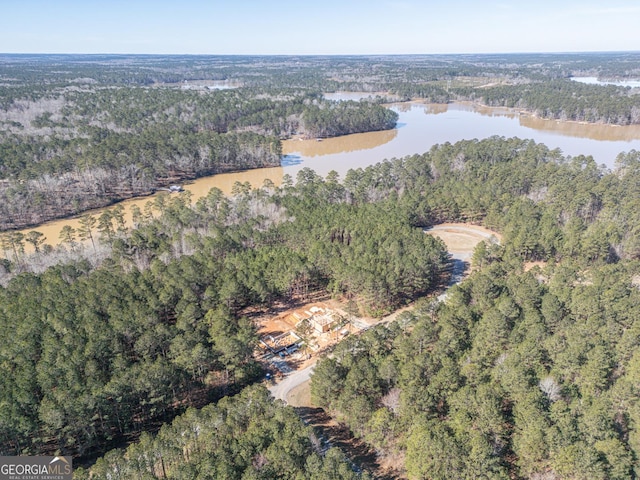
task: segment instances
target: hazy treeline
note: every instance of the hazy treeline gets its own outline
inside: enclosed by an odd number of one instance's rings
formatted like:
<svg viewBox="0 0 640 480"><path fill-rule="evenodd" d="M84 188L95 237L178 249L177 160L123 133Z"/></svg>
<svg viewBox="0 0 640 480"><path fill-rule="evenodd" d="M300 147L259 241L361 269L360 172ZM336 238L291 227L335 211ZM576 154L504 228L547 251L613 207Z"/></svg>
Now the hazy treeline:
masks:
<svg viewBox="0 0 640 480"><path fill-rule="evenodd" d="M67 91L55 102L42 99L32 103L14 102L4 113L11 121L10 128L0 135L0 175L5 181L0 187L0 196L3 206L0 212L0 228L19 228L105 205L121 199L148 193L159 187L184 180L234 170L280 165L281 148L279 139L295 133L329 136L392 128L397 115L378 104L352 102L348 107L338 107L316 95L295 91L264 92L257 90L194 91L171 88L121 87L106 89L92 89L88 91Z"/></svg>
<svg viewBox="0 0 640 480"><path fill-rule="evenodd" d="M640 58L633 54L560 54L552 56L530 55L501 55L377 57L240 57L3 55L0 59L0 179L0 229L21 228L149 192L172 182L225 171L278 165L280 153L279 140L296 134L319 137L393 128L396 115L378 104L381 100L421 98L431 102L444 103L457 100L474 100L490 105L520 108L548 118L620 124L636 124L640 118L637 96L630 89L581 84L567 80L570 75L597 75L628 79L640 71ZM328 102L321 94L338 90L365 91L374 94L374 102Z"/></svg>
<svg viewBox="0 0 640 480"><path fill-rule="evenodd" d="M566 79L517 85L496 86L474 91L459 89L455 92L467 98L475 99L489 106L501 106L526 110L544 118L623 125L636 124L640 123L640 95L634 93L630 87L621 87L610 85L590 85Z"/></svg>

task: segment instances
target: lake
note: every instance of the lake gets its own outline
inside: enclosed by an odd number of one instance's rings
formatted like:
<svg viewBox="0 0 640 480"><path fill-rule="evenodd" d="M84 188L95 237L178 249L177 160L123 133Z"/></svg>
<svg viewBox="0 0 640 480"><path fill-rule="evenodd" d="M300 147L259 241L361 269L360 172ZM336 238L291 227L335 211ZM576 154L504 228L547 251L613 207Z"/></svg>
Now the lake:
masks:
<svg viewBox="0 0 640 480"><path fill-rule="evenodd" d="M321 140L288 140L283 143L283 171L293 176L303 167L311 167L323 176L333 169L343 176L351 168L366 167L384 159L397 158L428 151L434 144L451 143L465 139L482 139L494 136L530 138L551 148L559 148L565 156L592 155L596 162L612 168L620 151L640 150L640 125L618 126L547 120L508 109L500 109L457 103L445 105L413 103L393 104L392 109L399 113L398 127L392 131L365 133Z"/></svg>
<svg viewBox="0 0 640 480"><path fill-rule="evenodd" d="M617 86L626 87L636 88L640 87L640 80L600 80L596 77L571 77L571 80L587 84L596 85L613 85Z"/></svg>
<svg viewBox="0 0 640 480"><path fill-rule="evenodd" d="M594 125L542 119L507 109L498 109L464 104L436 105L413 102L391 105L399 115L397 128L392 130L349 135L320 141L291 139L283 142L283 152L282 167L255 170L204 177L184 186L185 190L191 191L194 202L208 192L210 188L217 187L229 195L235 181L251 183L255 187L261 186L265 179L269 178L277 185L281 184L283 174L289 174L295 179L298 171L309 166L323 176L333 169L343 177L349 169L369 166L385 159L398 158L428 151L433 145L473 138L482 139L495 135L509 137L530 138L551 148L558 148L567 156L592 155L597 163L612 167L618 154L632 149L640 150L640 126L622 126ZM61 228L67 224L77 229L78 219L62 219L22 231L38 230L47 237L47 243L57 244ZM131 221L130 207L135 204L143 208L150 198L146 197L124 201L127 222ZM98 216L101 210L89 212ZM357 93L352 98L359 98Z"/></svg>

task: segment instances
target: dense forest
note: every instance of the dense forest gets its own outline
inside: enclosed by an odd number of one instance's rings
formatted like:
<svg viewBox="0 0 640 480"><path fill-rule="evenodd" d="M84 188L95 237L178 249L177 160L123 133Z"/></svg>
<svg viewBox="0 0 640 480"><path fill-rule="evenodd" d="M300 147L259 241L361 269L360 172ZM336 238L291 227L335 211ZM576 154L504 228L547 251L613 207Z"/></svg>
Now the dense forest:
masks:
<svg viewBox="0 0 640 480"><path fill-rule="evenodd" d="M309 427L304 427L292 409L275 404L263 387L248 387L238 396L223 399L215 405L208 405L200 410L191 409L164 426L155 437L144 434L138 442L128 447L126 451L114 450L101 459L88 471L81 469L74 471L74 479L114 479L149 478L184 479L195 478L311 480L346 480L367 479L368 475L358 475L338 449L327 450Z"/></svg>
<svg viewBox="0 0 640 480"><path fill-rule="evenodd" d="M553 478L592 479L634 479L639 441L640 404L638 400L639 355L638 350L638 289L631 280L639 265L602 265L585 272L573 262L535 272L526 272L505 260L502 250L482 253L476 260L484 266L448 296L447 302L438 306L426 304L389 327L379 327L340 343L331 357L317 365L311 384L315 401L347 423L355 434L369 442L381 456L401 455L409 478L535 478L553 471Z"/></svg>
<svg viewBox="0 0 640 480"><path fill-rule="evenodd" d="M323 178L308 169L256 189L238 183L229 199L216 189L194 203L188 193L156 196L128 227L119 208L97 217L85 214L80 230L66 229L59 246L45 247L39 234L3 234L4 258L0 264L0 454L71 454L88 466L75 472L78 478L365 478L335 449L326 450L313 431L302 425L292 409L273 402L260 385L265 370L254 354L257 339L255 318L279 303L300 305L316 295L349 303L352 315L378 317L410 304L416 305L393 322L344 339L317 365L311 385L314 401L372 447L380 458L396 458L397 475L412 478L516 478L617 479L638 477L640 404L638 398L640 251L640 152L621 153L612 172L598 166L590 156L567 157L527 139L494 137L434 146L430 151ZM625 79L638 71L635 55L609 59L584 54L548 58L532 55L422 58L376 58L374 63L360 58L147 58L111 57L2 57L2 170L6 227L37 221L32 205L47 210L62 185L91 199L127 195L116 188L148 190L178 178L279 162L279 140L293 134L320 136L389 127L396 121L378 100L332 103L321 92L342 89L453 99L458 95L564 115L554 99L575 98L575 113L602 122L600 105L618 122L635 95L629 89L583 86L566 79L573 74ZM449 264L443 243L422 232L427 226L455 220L483 225L502 233L501 245L480 243L472 259L472 274L440 303L429 297L447 284ZM237 82L240 87L214 91L212 81ZM607 95L611 101L588 107L590 95ZM85 208L80 197L65 201L78 211ZM94 187L85 192L80 179L87 177Z"/></svg>
<svg viewBox="0 0 640 480"><path fill-rule="evenodd" d="M82 456L104 448L113 440L143 430L148 424L169 419L181 408L176 405L197 405L220 396L255 380L262 372L252 356L257 339L253 323L244 315L247 307L267 307L277 299L292 300L320 290L354 299L363 311L387 312L431 291L437 284L446 265L444 245L411 226L408 218L392 204L344 204L339 183L325 183L311 171L305 171L295 189L270 200L256 193L241 194L231 203L217 189L192 207L186 194L163 204L160 218L147 218L130 234L107 231L94 233L112 249L112 257L94 270L86 260L47 269L42 275L22 273L0 291L0 332L5 346L0 353L4 370L0 399L2 411L1 449L9 453L63 450ZM14 269L28 260L17 254ZM70 242L61 248L76 248Z"/></svg>
<svg viewBox="0 0 640 480"><path fill-rule="evenodd" d="M394 128L397 114L375 102L364 101L339 104L324 99L320 92L302 88L272 87L250 87L227 89L210 88L206 83L193 86L187 83L152 85L122 82L101 75L101 69L109 68L109 62L103 66L95 66L95 78L52 78L50 84L25 87L12 76L22 71L13 63L0 65L0 80L7 80L0 89L0 230L16 229L111 204L121 199L142 195L180 181L223 172L280 165L281 149L279 140L297 134L309 137L332 136ZM52 64L35 62L29 66L41 69L44 76Z"/></svg>
<svg viewBox="0 0 640 480"><path fill-rule="evenodd" d="M466 100L528 111L545 118L616 124L636 124L640 119L640 104L635 89L614 86L586 85L570 80L573 75L623 79L638 76L640 59L635 53L612 55L593 54L349 57L275 57L23 55L0 55L0 230L17 229L68 216L134 196L143 195L176 182L227 171L280 165L280 140L296 134L312 138L394 128L396 114L380 104L385 101L405 101L417 98L437 103ZM371 99L359 102L335 102L324 99L323 94L340 90L370 92Z"/></svg>
<svg viewBox="0 0 640 480"><path fill-rule="evenodd" d="M475 447L476 460L499 474L526 477L551 467L561 473L584 463L584 478L612 478L616 463L618 479L630 474L635 454L634 395L615 399L618 410L608 407L629 381L638 340L633 310L638 257L636 192L640 173L640 154L633 152L619 158L616 172L601 171L589 157L566 160L557 153L528 140L496 138L436 146L428 153L349 172L342 182L334 174L324 179L305 168L294 183L286 180L281 188L239 189L231 200L215 190L191 207L187 193L155 205L162 216L141 218L137 229L95 234L113 253L98 269L83 261L51 268L39 275L20 273L1 291L3 338L2 439L3 452L98 452L126 433L144 430L150 423L168 420L181 411L177 405L198 405L252 382L260 373L250 354L257 337L244 308L321 289L340 298L354 298L361 311L381 314L424 294L436 285L445 260L442 245L416 228L444 221L479 221L504 233L504 245L479 248L473 261L480 268L441 308L424 307L387 330L373 330L338 347L332 359L320 364L312 385L318 402L339 415L383 454L396 450L406 455L406 471L413 477L437 475L437 452L420 454L426 434L445 450L455 448L456 470L477 468L463 461ZM463 410L469 424L452 424L454 398L491 392L492 423L479 433L474 418L486 412ZM534 394L546 451L525 443L520 431L518 408ZM522 273L523 260L547 260L545 271ZM4 267L17 272L28 268L29 256L18 255ZM610 422L600 435L589 434L581 422ZM562 405L572 431L551 413ZM416 417L427 430L406 429L403 418L415 425ZM583 408L596 400L599 414ZM589 465L577 454L591 455ZM544 389L555 392L551 401ZM513 365L506 373L498 367Z"/></svg>

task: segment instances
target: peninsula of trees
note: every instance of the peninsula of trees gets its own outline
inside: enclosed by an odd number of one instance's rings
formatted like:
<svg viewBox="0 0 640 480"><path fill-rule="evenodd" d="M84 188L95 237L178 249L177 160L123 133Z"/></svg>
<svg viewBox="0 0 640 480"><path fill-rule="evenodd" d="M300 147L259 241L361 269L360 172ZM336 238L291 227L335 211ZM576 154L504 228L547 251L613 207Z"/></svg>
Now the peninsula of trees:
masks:
<svg viewBox="0 0 640 480"><path fill-rule="evenodd" d="M623 79L640 73L640 57L635 53L612 55L603 54L368 57L273 57L89 56L5 55L0 57L0 230L23 228L109 204L184 180L228 171L280 165L280 140L296 134L314 138L394 128L397 115L379 103L417 98L436 103L469 100L489 105L514 107L546 118L626 125L640 123L640 98L635 89L614 86L586 85L570 80L573 75ZM358 102L331 102L322 95L337 90L371 92L371 100Z"/></svg>
<svg viewBox="0 0 640 480"><path fill-rule="evenodd" d="M229 199L216 189L193 204L188 193L156 196L130 228L113 217L84 219L91 242L79 245L71 235L59 246L29 254L9 247L0 265L0 454L70 454L85 463L77 478L253 478L366 479L336 449L324 450L315 432L301 424L291 408L272 401L259 383L264 373L253 355L257 337L253 317L280 302L303 302L313 295L330 296L349 304L354 315L380 316L412 303L416 306L393 322L347 338L317 365L310 384L314 401L369 445L379 458L394 458L398 473L412 479L497 478L638 479L640 442L640 151L620 154L612 171L598 166L590 156L569 157L527 139L494 137L434 146L427 152L324 178L308 169L256 189L239 183ZM3 80L6 116L24 102L26 112L59 94L103 98L106 104L141 112L136 121L109 115L110 110L88 107L85 117L68 110L69 121L90 117L78 138L63 117L66 106L34 126L4 117L4 139L15 138L14 149L28 151L26 138L36 138L31 157L5 171L4 191L32 195L29 186L99 171L133 168L128 161L146 148L127 150L128 141L170 146L187 137L209 152L229 150L249 161L276 154L279 136L308 129L315 136L335 124L354 128L342 115L378 119L383 127L392 121L379 101L336 104L318 97L319 89L391 87L405 74L405 87L451 96L456 82L493 78L526 85L600 68L603 76L621 77L634 71L634 54L623 60L567 55L560 64L533 56L519 57L519 66L500 56L472 57L453 65L448 57L413 60L415 70L399 71L406 58L362 59L235 59L229 64L191 60L201 83L153 57L142 59L145 69L122 62L112 69L76 62L38 71L39 58L13 57ZM423 233L424 228L444 221L480 224L502 233L501 245L481 243L474 253L470 278L450 290L444 303L431 296L448 282L448 258L443 243ZM150 178L165 179L205 156L168 156L139 168ZM225 130L198 127L217 110L197 109L200 101L229 101ZM211 92L206 81L237 76L244 84L240 89ZM174 126L175 137L148 137L159 124ZM144 110L145 98L167 101L166 110ZM46 142L60 142L61 157L44 155ZM19 87L36 72L40 87ZM611 90L609 96L634 96L630 90Z"/></svg>

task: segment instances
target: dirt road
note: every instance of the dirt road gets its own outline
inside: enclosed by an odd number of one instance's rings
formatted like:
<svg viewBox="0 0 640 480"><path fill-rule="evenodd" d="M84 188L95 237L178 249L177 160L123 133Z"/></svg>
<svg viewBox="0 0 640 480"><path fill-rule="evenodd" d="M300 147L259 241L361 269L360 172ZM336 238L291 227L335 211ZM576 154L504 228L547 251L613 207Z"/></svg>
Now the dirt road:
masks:
<svg viewBox="0 0 640 480"><path fill-rule="evenodd" d="M453 269L451 282L449 287L460 282L464 278L470 259L477 244L483 240L493 238L500 242L500 235L483 227L465 224L440 224L424 231L438 237L444 241L453 260ZM284 379L277 384L268 388L274 398L282 400L287 403L289 393L309 380L315 366L315 362L301 370L289 373ZM406 310L410 310L413 307L406 307L391 314L377 323L388 323L395 320L400 313ZM437 298L441 302L447 297L445 292Z"/></svg>
<svg viewBox="0 0 640 480"><path fill-rule="evenodd" d="M294 372L290 374L283 380L275 385L269 387L269 390L274 398L287 402L287 397L290 391L305 382L309 380L315 366L315 362L305 368Z"/></svg>

